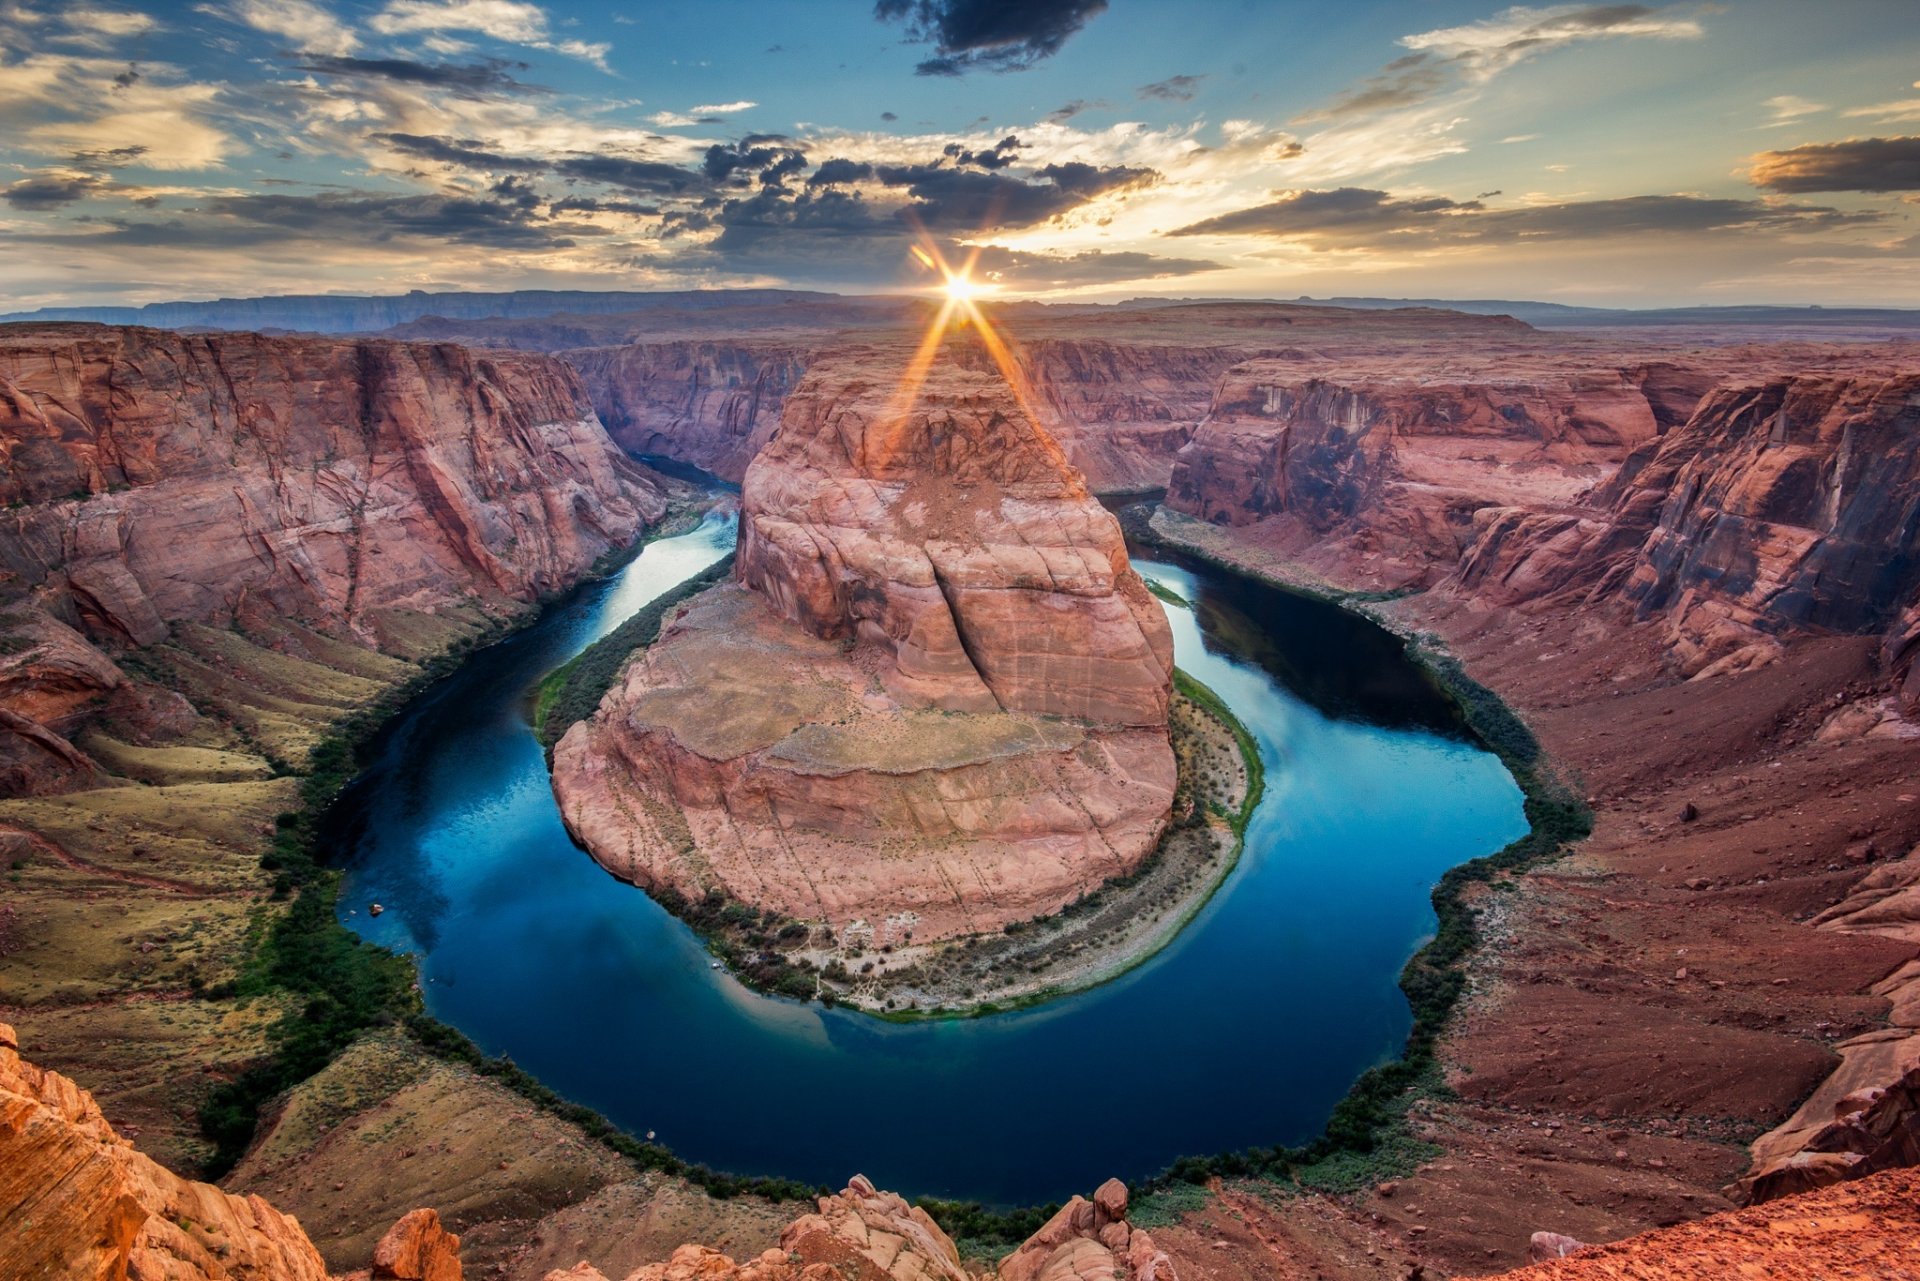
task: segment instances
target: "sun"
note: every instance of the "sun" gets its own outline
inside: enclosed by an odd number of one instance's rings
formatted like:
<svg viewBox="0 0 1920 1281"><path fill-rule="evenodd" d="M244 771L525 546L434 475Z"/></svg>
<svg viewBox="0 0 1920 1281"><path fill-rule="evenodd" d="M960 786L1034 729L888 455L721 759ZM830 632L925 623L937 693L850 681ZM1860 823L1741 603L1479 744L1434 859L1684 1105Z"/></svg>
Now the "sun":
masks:
<svg viewBox="0 0 1920 1281"><path fill-rule="evenodd" d="M953 303L964 304L972 302L991 290L991 286L983 282L974 280L968 273L947 273L943 288L946 297Z"/></svg>

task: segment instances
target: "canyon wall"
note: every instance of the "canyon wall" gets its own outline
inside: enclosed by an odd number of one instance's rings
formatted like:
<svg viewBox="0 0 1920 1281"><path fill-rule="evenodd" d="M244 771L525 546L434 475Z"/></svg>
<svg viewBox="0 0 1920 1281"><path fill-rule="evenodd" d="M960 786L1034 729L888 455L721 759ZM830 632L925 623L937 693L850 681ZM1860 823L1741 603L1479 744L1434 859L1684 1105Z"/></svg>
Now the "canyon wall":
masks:
<svg viewBox="0 0 1920 1281"><path fill-rule="evenodd" d="M664 482L620 454L599 424L575 373L551 357L427 345L57 326L0 329L0 603L7 619L0 668L0 776L9 791L57 790L85 780L86 764L62 745L72 717L127 684L106 654L156 644L176 625L298 620L364 646L407 652L410 619L450 608L499 614L567 585L606 551L625 545L665 510Z"/></svg>
<svg viewBox="0 0 1920 1281"><path fill-rule="evenodd" d="M579 372L595 408L614 440L633 455L663 455L698 467L738 484L755 454L778 425L785 399L800 381L817 344L794 340L719 340L665 341L567 351L560 354Z"/></svg>
<svg viewBox="0 0 1920 1281"><path fill-rule="evenodd" d="M1148 856L1167 820L1175 776L1166 727L1173 656L1165 617L1127 561L1121 531L1002 379L939 357L913 396L900 393L905 348L853 348L817 363L787 403L781 428L746 473L737 583L698 597L634 660L593 718L572 728L554 750L554 783L567 824L601 863L627 880L697 900L710 892L889 943L986 932L1053 911Z"/></svg>
<svg viewBox="0 0 1920 1281"><path fill-rule="evenodd" d="M1585 510L1550 514L1510 508L1480 513L1481 531L1447 590L1497 604L1623 600L1643 619L1661 619L1674 668L1686 676L1771 662L1784 636L1809 633L1882 634L1884 659L1905 679L1915 654L1913 619L1920 614L1920 374L1820 375L1723 385L1706 397L1686 424L1637 449Z"/></svg>
<svg viewBox="0 0 1920 1281"><path fill-rule="evenodd" d="M1221 381L1205 419L1174 461L1166 505L1215 525L1264 525L1260 535L1337 576L1363 572L1371 586L1425 586L1438 579L1474 539L1476 513L1486 508L1565 509L1608 478L1629 452L1674 425L1711 380L1677 365L1620 367L1535 355L1458 380L1402 373L1399 362L1263 360L1236 365Z"/></svg>

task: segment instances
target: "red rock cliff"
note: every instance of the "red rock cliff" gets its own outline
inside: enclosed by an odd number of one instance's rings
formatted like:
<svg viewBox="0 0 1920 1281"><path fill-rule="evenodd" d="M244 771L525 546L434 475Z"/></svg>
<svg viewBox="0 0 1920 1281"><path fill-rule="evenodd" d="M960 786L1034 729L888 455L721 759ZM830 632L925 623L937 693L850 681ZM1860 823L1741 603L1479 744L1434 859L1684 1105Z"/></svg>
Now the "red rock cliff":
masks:
<svg viewBox="0 0 1920 1281"><path fill-rule="evenodd" d="M622 456L599 425L575 374L557 359L523 352L478 353L447 345L276 338L250 334L192 335L75 325L0 328L0 560L0 602L7 604L11 642L0 660L0 766L12 790L57 788L82 780L86 770L59 753L60 719L120 683L114 665L93 649L149 646L183 620L219 625L250 616L295 618L376 647L396 617L466 603L497 612L568 584L606 550L627 543L665 508L658 479Z"/></svg>

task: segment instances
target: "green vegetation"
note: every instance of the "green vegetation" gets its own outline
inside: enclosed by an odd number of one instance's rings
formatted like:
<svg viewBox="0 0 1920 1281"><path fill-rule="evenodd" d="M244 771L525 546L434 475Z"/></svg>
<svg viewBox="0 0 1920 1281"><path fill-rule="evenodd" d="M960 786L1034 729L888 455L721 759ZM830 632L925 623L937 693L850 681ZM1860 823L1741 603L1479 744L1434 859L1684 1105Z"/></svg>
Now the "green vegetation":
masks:
<svg viewBox="0 0 1920 1281"><path fill-rule="evenodd" d="M1175 689L1228 727L1236 739L1247 771L1247 790L1238 814L1229 817L1237 838L1244 840L1246 828L1264 793L1264 765L1256 742L1247 726L1232 712L1216 692L1182 669L1176 668L1174 675Z"/></svg>
<svg viewBox="0 0 1920 1281"><path fill-rule="evenodd" d="M574 724L591 716L634 652L655 642L667 613L684 601L731 576L735 559L731 554L664 594L623 622L620 626L547 675L539 684L533 719L539 739L548 749Z"/></svg>
<svg viewBox="0 0 1920 1281"><path fill-rule="evenodd" d="M1168 587L1154 579L1143 576L1142 580L1150 593L1157 598L1180 607L1191 609L1192 603Z"/></svg>

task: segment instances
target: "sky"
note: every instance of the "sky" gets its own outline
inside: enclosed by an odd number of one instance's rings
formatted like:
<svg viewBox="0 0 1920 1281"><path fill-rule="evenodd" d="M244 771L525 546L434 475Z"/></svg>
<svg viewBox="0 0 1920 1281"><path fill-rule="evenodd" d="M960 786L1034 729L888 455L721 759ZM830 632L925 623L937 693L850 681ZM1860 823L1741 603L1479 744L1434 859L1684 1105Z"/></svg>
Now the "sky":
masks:
<svg viewBox="0 0 1920 1281"><path fill-rule="evenodd" d="M929 285L913 246L929 246L1007 296L1103 299L1146 295L1518 298L1618 307L1750 303L1920 306L1920 5L1914 0L1727 0L1723 3L1512 5L1446 0L710 0L593 5L562 0L213 0L202 3L0 0L0 310L300 292L388 293L414 289L678 289L758 285L873 292Z"/></svg>

